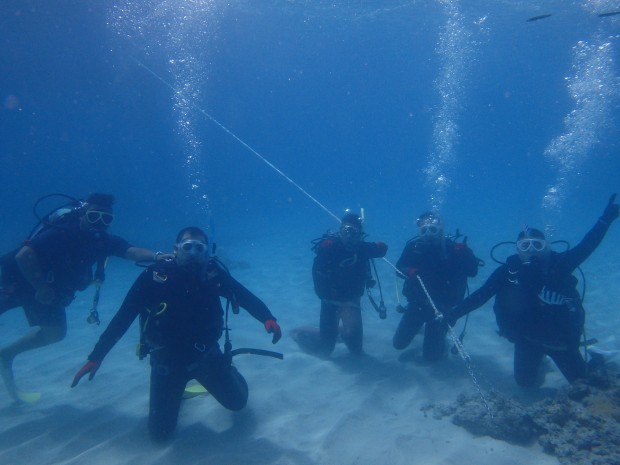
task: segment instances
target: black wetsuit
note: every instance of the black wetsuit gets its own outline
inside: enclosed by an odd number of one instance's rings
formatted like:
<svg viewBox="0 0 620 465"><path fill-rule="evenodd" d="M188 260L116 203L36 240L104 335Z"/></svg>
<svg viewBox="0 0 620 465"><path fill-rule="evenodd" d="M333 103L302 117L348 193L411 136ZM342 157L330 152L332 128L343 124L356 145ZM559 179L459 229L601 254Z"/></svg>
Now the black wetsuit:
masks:
<svg viewBox="0 0 620 465"><path fill-rule="evenodd" d="M315 249L316 255L312 269L315 292L321 299L320 332L320 349L323 355L328 355L334 350L338 335L339 325L341 319L343 324L341 334L343 340L351 352L358 354L362 352L363 331L360 304L360 299L370 278L370 259L384 257L387 251L387 245L381 242L362 242L355 251L349 250L338 236L328 236L318 243Z"/></svg>
<svg viewBox="0 0 620 465"><path fill-rule="evenodd" d="M466 243L458 243L447 238L440 242L432 242L417 238L407 243L397 263L398 270L408 277L404 283L403 294L407 297L408 303L393 339L393 344L396 349L404 349L409 345L424 324L423 358L427 360L437 360L443 356L445 344L444 340L447 329L445 323L438 321L433 308L416 275L420 277L438 310L443 314L463 300L467 287L467 278L476 276L478 269L478 260Z"/></svg>
<svg viewBox="0 0 620 465"><path fill-rule="evenodd" d="M453 318L457 318L481 306L495 295L494 311L500 334L515 344L514 363L514 375L519 386L530 387L535 385L539 376L539 368L544 355L549 355L569 382L586 375L586 366L579 350L579 340L583 330L585 314L576 286L577 280L571 273L588 258L604 238L609 225L599 220L578 245L562 253L550 252L547 262L535 260L527 264L522 262L517 255L510 256L505 264L496 269L481 288L476 291L454 310Z"/></svg>
<svg viewBox="0 0 620 465"><path fill-rule="evenodd" d="M153 441L162 441L170 436L176 425L184 388L189 380L197 379L219 403L231 410L240 410L247 404L248 388L243 376L231 365L231 358L222 353L218 341L222 334L224 322L220 295L231 299L233 304L243 307L255 318L262 322L274 318L264 303L233 278L214 261L210 260L206 270L193 270L180 267L173 262L157 264L150 267L139 276L129 291L122 305L100 338L88 359L99 363L127 330L135 319L139 315L142 335L141 346L144 354L150 353L151 375L150 390L149 431Z"/></svg>
<svg viewBox="0 0 620 465"><path fill-rule="evenodd" d="M76 292L87 288L93 281L93 266L98 262L102 271L105 259L109 256L124 257L131 245L122 238L104 232L80 229L77 224L71 227L50 227L23 244L33 249L41 266L45 277L55 293L56 299L51 304L42 304L35 299L35 290L22 275L14 258L20 249L16 249L0 258L0 263L2 274L0 289L0 314L12 308L23 306L29 325L54 326L66 327L66 318L65 309L73 300Z"/></svg>

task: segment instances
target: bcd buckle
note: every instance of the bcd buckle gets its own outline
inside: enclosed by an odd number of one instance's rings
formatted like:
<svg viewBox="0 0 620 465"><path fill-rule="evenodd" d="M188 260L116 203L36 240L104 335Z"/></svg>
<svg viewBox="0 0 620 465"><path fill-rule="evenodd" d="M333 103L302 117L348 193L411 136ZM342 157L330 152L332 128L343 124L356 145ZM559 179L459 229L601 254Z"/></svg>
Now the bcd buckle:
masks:
<svg viewBox="0 0 620 465"><path fill-rule="evenodd" d="M194 343L193 347L199 352L203 353L205 352L207 347L206 346L204 343Z"/></svg>

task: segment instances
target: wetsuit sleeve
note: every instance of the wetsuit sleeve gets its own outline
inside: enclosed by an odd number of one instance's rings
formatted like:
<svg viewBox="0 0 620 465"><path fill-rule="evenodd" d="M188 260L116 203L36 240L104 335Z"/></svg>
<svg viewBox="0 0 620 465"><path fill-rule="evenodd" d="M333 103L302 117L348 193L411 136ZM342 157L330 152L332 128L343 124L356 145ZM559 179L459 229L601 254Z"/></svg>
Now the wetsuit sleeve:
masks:
<svg viewBox="0 0 620 465"><path fill-rule="evenodd" d="M334 241L331 239L325 239L316 247L316 255L313 261L312 270L313 283L315 292L319 298L324 299L329 298L330 294L329 265L329 257L334 245Z"/></svg>
<svg viewBox="0 0 620 465"><path fill-rule="evenodd" d="M380 242L362 242L362 248L364 255L368 258L381 258L385 256L387 252L388 247L386 243Z"/></svg>
<svg viewBox="0 0 620 465"><path fill-rule="evenodd" d="M109 235L108 243L108 247L107 256L115 256L125 258L128 249L133 246L129 242L122 238L118 236L113 235Z"/></svg>
<svg viewBox="0 0 620 465"><path fill-rule="evenodd" d="M89 360L100 363L111 349L125 333L139 314L143 305L145 293L148 292L147 286L152 281L149 273L145 270L134 283L124 300L120 308L108 325L106 329L100 337L98 342L88 358Z"/></svg>
<svg viewBox="0 0 620 465"><path fill-rule="evenodd" d="M222 275L221 288L220 286L221 296L229 298L233 295L233 301L243 308L255 318L263 323L268 320L276 320L264 302L245 287L229 275Z"/></svg>
<svg viewBox="0 0 620 465"><path fill-rule="evenodd" d="M571 249L561 254L562 264L566 271L571 272L587 259L600 244L602 241L610 225L600 219L599 219L592 229L584 237L581 242Z"/></svg>
<svg viewBox="0 0 620 465"><path fill-rule="evenodd" d="M501 279L504 274L506 265L502 265L492 273L485 283L462 302L453 309L452 317L456 320L457 319L484 305L490 298L497 294L499 288L501 283Z"/></svg>

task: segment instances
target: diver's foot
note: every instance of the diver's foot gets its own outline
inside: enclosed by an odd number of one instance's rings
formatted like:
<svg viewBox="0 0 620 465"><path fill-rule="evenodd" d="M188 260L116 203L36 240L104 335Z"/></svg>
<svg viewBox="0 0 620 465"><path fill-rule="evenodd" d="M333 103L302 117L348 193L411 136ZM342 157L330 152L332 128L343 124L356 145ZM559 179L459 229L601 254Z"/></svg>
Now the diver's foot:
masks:
<svg viewBox="0 0 620 465"><path fill-rule="evenodd" d="M12 367L13 363L13 358L6 355L0 352L0 374L7 390L12 399L17 402L21 402L20 396L15 383L14 378Z"/></svg>

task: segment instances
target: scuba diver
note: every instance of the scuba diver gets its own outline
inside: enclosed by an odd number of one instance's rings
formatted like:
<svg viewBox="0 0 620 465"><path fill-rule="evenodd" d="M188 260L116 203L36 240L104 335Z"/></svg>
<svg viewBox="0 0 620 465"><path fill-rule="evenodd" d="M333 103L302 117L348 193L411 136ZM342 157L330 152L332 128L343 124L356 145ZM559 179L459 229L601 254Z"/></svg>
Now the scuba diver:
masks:
<svg viewBox="0 0 620 465"><path fill-rule="evenodd" d="M91 193L84 201L74 200L70 206L57 210L40 221L40 225L20 247L0 257L1 278L0 283L0 314L17 307L23 307L29 326L37 326L35 330L0 350L0 372L9 394L16 401L23 400L14 380L12 367L15 357L24 352L58 342L65 338L67 329L65 309L73 300L77 291L85 290L91 283L103 281L105 260L111 255L138 262L159 259L163 255L147 249L135 247L120 237L109 234L107 230L114 218L113 210L114 196L102 193ZM96 264L96 270L93 275L93 268Z"/></svg>
<svg viewBox="0 0 620 465"><path fill-rule="evenodd" d="M419 216L416 222L418 235L408 241L396 265L400 276L405 278L403 293L408 300L407 308L402 308L403 315L393 338L393 346L400 350L405 349L424 325L425 326L422 353L424 360L435 361L441 358L445 351L446 325L437 319L436 310L443 314L462 301L467 289L467 278L476 276L480 262L467 245L467 237L461 243L444 235L444 227L440 217L436 213L428 211Z"/></svg>
<svg viewBox="0 0 620 465"><path fill-rule="evenodd" d="M315 292L321 300L320 325L318 331L306 327L295 331L294 338L304 350L325 357L329 356L334 350L339 334L351 353L359 355L363 352L363 331L360 299L367 287L371 287L375 283L371 276L370 259L384 257L387 251L387 245L382 242L364 242L363 221L359 214L347 210L342 218L338 234L326 234L316 241L312 249L316 254L313 264L312 271Z"/></svg>
<svg viewBox="0 0 620 465"><path fill-rule="evenodd" d="M545 355L549 356L569 382L586 376L587 366L579 350L579 341L584 329L585 314L581 297L576 288L577 280L571 273L590 256L602 241L610 225L619 216L619 205L614 201L617 194L613 194L600 218L577 246L560 253L552 251L542 230L527 227L518 234L516 245L517 254L508 257L507 261L494 271L483 286L454 308L445 320L452 326L458 318L478 308L495 295L494 311L500 334L514 344L514 378L520 387L534 387L545 382L539 368Z"/></svg>
<svg viewBox="0 0 620 465"><path fill-rule="evenodd" d="M102 334L85 364L74 377L72 388L86 375L92 380L106 355L139 315L141 335L138 353L140 359L150 355L151 374L148 429L152 440L157 443L167 440L175 429L185 387L190 380L195 379L225 408L236 411L245 407L248 397L248 387L244 378L231 363L235 351L230 351L228 337L224 353L220 348L219 341L225 327L220 296L225 297L232 306L234 313L241 306L263 324L268 333L272 333L274 345L281 337L281 330L273 315L262 301L234 279L217 259L208 257L208 240L206 234L198 227L186 227L179 232L176 239L174 260L159 261L148 268L137 278L116 314Z"/></svg>

